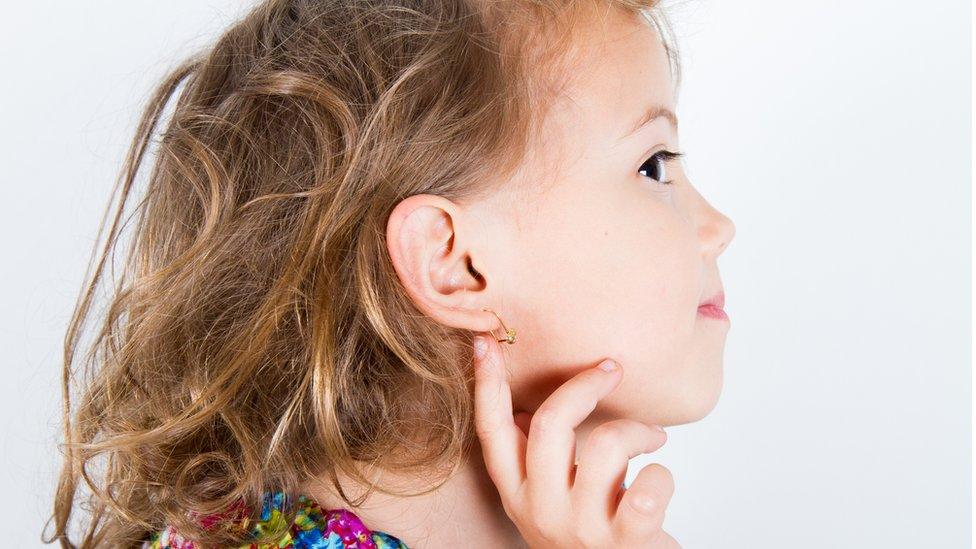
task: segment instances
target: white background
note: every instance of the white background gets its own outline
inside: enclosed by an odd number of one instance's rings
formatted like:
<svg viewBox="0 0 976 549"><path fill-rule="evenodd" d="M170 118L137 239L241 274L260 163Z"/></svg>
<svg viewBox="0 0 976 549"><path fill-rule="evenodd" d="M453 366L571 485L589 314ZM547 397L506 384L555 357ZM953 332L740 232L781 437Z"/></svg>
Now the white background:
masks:
<svg viewBox="0 0 976 549"><path fill-rule="evenodd" d="M632 460L628 481L653 458L674 473L676 490L664 527L687 548L969 548L971 531L971 6L964 0L882 1L687 0L671 4L686 68L679 103L685 164L698 190L736 223L737 237L719 261L732 325L728 336L724 391L712 414L695 424L669 428L670 440L659 452ZM188 0L76 2L19 2L6 5L0 43L0 190L0 226L4 251L0 339L7 358L0 410L5 419L0 456L0 507L6 546L38 547L59 464L61 343L103 209L147 92L163 72L245 10L246 2Z"/></svg>

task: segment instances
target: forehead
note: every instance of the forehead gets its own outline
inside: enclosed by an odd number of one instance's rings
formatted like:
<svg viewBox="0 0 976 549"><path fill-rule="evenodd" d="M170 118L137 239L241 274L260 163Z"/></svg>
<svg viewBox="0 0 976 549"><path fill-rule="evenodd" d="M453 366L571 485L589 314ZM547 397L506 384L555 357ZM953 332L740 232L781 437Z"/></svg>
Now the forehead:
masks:
<svg viewBox="0 0 976 549"><path fill-rule="evenodd" d="M673 110L675 101L671 69L666 49L659 34L650 22L642 15L617 8L603 11L589 18L581 27L567 66L566 84L556 103L565 103L557 110L564 123L569 116L573 124L586 126L589 131L616 137L624 135L651 104L666 106Z"/></svg>

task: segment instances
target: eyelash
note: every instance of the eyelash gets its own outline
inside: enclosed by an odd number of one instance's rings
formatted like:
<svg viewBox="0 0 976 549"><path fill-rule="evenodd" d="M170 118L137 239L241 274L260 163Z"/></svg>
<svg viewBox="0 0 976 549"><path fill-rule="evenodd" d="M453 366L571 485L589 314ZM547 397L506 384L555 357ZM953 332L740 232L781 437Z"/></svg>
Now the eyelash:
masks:
<svg viewBox="0 0 976 549"><path fill-rule="evenodd" d="M645 164L650 160L656 157L661 157L662 163L681 157L685 154L681 152L675 152L667 150L663 150L656 153L647 159L641 166ZM666 185L670 185L674 183L674 179L670 179L672 180L659 181L660 184Z"/></svg>

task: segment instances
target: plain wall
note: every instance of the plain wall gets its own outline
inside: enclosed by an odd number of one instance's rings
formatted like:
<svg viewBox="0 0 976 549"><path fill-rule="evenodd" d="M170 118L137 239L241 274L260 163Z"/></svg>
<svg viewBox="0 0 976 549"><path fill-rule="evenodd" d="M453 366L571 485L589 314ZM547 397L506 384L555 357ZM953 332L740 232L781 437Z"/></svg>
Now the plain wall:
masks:
<svg viewBox="0 0 976 549"><path fill-rule="evenodd" d="M678 109L686 168L699 192L736 223L737 237L719 261L732 326L728 336L723 395L713 412L699 423L669 428L670 440L661 451L632 460L627 483L644 464L657 460L671 469L677 486L664 526L686 548L959 548L971 546L971 6L963 0L930 2L882 1L687 0L671 4L685 67ZM62 339L104 207L150 87L164 71L246 9L248 3L198 0L53 2L48 0L7 5L0 43L0 145L4 252L0 340L8 358L0 405L4 420L0 474L5 536L12 546L37 547L60 463L55 447L60 438L60 376Z"/></svg>

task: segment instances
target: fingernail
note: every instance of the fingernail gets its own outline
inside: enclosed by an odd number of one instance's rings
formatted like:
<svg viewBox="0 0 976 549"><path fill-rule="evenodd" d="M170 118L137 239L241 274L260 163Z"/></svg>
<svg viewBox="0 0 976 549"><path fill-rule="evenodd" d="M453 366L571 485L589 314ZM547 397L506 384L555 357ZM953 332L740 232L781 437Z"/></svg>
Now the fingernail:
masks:
<svg viewBox="0 0 976 549"><path fill-rule="evenodd" d="M662 427L658 425L652 424L651 427L661 432L665 432L665 431Z"/></svg>
<svg viewBox="0 0 976 549"><path fill-rule="evenodd" d="M609 372L617 369L617 364L611 359L606 359L600 363L597 367L603 370Z"/></svg>
<svg viewBox="0 0 976 549"><path fill-rule="evenodd" d="M483 336L475 336L473 345L474 349L475 356L479 359L483 359L487 352L487 342Z"/></svg>

